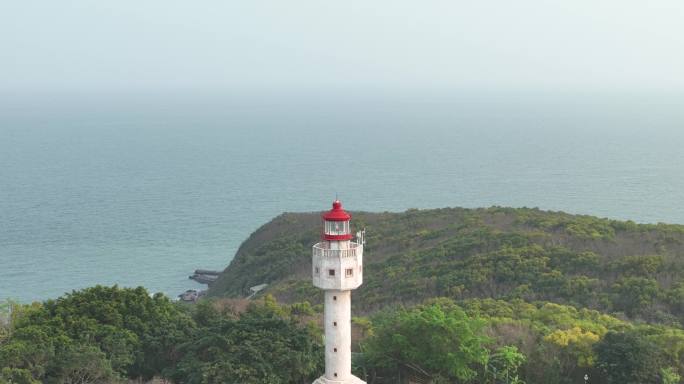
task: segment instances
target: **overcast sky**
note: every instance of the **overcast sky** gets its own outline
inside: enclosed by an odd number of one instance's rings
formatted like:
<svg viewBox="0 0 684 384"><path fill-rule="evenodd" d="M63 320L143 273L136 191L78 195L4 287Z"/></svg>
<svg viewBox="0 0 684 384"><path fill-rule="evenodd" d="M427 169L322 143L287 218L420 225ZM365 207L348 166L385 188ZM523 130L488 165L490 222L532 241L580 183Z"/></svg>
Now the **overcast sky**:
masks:
<svg viewBox="0 0 684 384"><path fill-rule="evenodd" d="M684 0L494 0L460 1L346 0L342 1L252 0L183 1L165 0L5 0L0 3L0 90L11 91L215 89L272 88L440 88L479 87L491 89L620 89L679 90L684 88Z"/></svg>

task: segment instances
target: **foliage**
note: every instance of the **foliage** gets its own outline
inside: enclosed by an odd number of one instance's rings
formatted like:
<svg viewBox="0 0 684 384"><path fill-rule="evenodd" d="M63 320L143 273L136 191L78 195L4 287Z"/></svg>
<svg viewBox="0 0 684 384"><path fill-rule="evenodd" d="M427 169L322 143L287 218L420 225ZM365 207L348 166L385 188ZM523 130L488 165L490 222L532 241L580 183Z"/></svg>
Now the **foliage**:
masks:
<svg viewBox="0 0 684 384"><path fill-rule="evenodd" d="M273 383L310 382L323 371L323 356L320 327L312 320L321 315L308 302L280 305L270 294L257 301L203 301L190 308L189 313L159 297L151 297L143 290L95 287L41 304L16 306L8 329L12 333L0 347L0 383L43 383L117 382L126 378L137 378L129 373L140 359L159 364L155 374L171 378L178 383ZM433 298L417 306L386 309L370 317L354 317L353 322L363 354L355 354L354 364L357 374L373 384L400 382L400 377L417 376L431 379L435 383L470 382L488 384L562 384L580 382L585 373L591 373L592 382L677 383L684 368L684 329L660 325L636 324L593 310L546 302L529 302L519 299L510 300ZM156 338L137 333L133 324L155 334ZM145 356L146 351L156 351L159 356L154 360ZM154 340L167 340L173 336L174 343L154 344ZM160 312L169 315L165 321L160 321ZM137 307L136 314L123 309ZM135 304L148 303L149 309Z"/></svg>
<svg viewBox="0 0 684 384"><path fill-rule="evenodd" d="M587 372L595 380L606 380L598 364L597 347L608 333L634 333L639 340L656 345L662 352L656 370L672 367L675 373L684 372L684 343L681 338L684 308L684 226L660 224L652 225L525 208L492 207L484 209L451 208L428 210L411 210L401 213L354 213L354 226L367 229L367 243L364 249L364 283L354 294L354 310L358 313L392 312L387 308L437 304L443 309L458 304L468 316L486 322L482 330L493 340L486 347L492 355L501 347L514 346L527 358L518 369L519 378L529 383L580 383ZM234 260L210 291L210 296L243 296L250 285L269 283L268 291L287 303L309 302L314 312L319 311L322 295L310 285L310 246L318 240L320 220L317 214L284 214L257 230L241 247ZM364 346L378 337L378 318L374 316L360 328ZM381 369L379 360L369 361L367 355L357 355L360 371L371 375ZM297 303L292 311L311 314ZM447 297L449 302L434 297Z"/></svg>
<svg viewBox="0 0 684 384"><path fill-rule="evenodd" d="M656 349L657 360L651 362L656 376L659 370L672 367L673 372L684 371L684 331L678 328L673 328L660 325L633 324L593 310L576 308L552 303L529 303L519 300L506 301L487 299L471 299L459 303L469 316L475 316L487 322L487 334L493 339L496 346L515 345L526 357L526 361L519 369L520 377L528 383L566 383L580 382L583 375L590 371L595 380L607 380L604 376L605 370L598 369L597 347L608 333L621 334L627 333L636 339ZM434 299L430 301L445 303L450 301L443 299Z"/></svg>
<svg viewBox="0 0 684 384"><path fill-rule="evenodd" d="M456 380L467 381L475 378L478 374L478 368L487 364L488 352L484 345L488 340L483 333L484 321L467 317L464 311L457 306L443 307L437 304L432 304L408 310L400 310L379 315L374 321L373 335L364 343L364 354L369 365L392 372L396 372L407 369L430 377L434 380L449 382Z"/></svg>
<svg viewBox="0 0 684 384"><path fill-rule="evenodd" d="M545 337L544 340L569 351L568 353L577 357L577 367L590 367L594 365L595 357L592 348L595 343L599 341L599 336L589 331L585 331L578 327L574 327L566 330L557 330Z"/></svg>
<svg viewBox="0 0 684 384"><path fill-rule="evenodd" d="M596 345L597 366L609 384L660 384L661 355L657 346L653 343L633 332L624 332L620 333L612 332L606 335L603 340Z"/></svg>
<svg viewBox="0 0 684 384"><path fill-rule="evenodd" d="M10 336L11 329L10 328L11 318L13 309L18 305L10 300L6 300L0 303L0 345L4 344Z"/></svg>
<svg viewBox="0 0 684 384"><path fill-rule="evenodd" d="M661 369L662 384L677 384L681 381L681 376L676 372L674 368L668 367L669 368L665 368Z"/></svg>
<svg viewBox="0 0 684 384"><path fill-rule="evenodd" d="M60 353L56 358L55 365L57 369L46 381L64 384L107 383L115 382L117 378L106 355L97 347L90 345L76 345Z"/></svg>
<svg viewBox="0 0 684 384"><path fill-rule="evenodd" d="M590 216L578 215L576 216L564 214L546 215L534 210L521 212L517 219L521 223L537 228L549 231L557 231L581 238L598 240L601 239L612 239L615 235L615 228L610 220L604 219L598 219Z"/></svg>
<svg viewBox="0 0 684 384"><path fill-rule="evenodd" d="M56 300L48 300L42 304L18 307L15 312L10 339L0 347L0 365L28 371L34 379L49 382L71 382L74 377L106 378L110 381L119 376L150 378L174 361L175 346L187 337L193 328L192 320L179 308L162 295L150 296L144 288L126 289L97 286L79 291L75 291Z"/></svg>
<svg viewBox="0 0 684 384"><path fill-rule="evenodd" d="M30 371L25 369L5 367L5 368L0 369L0 384L39 384L40 382L34 379Z"/></svg>
<svg viewBox="0 0 684 384"><path fill-rule="evenodd" d="M519 377L518 370L521 365L525 362L526 358L515 346L505 346L497 349L494 353L490 355L489 360L485 367L485 384L525 384Z"/></svg>
<svg viewBox="0 0 684 384"><path fill-rule="evenodd" d="M179 351L182 357L176 368L170 368L167 372L176 382L191 384L232 383L277 384L311 382L322 369L322 347L318 339L305 327L299 325L296 318L289 317L268 297L263 302L250 305L246 312L238 315L232 315L218 311L211 302L200 303L196 312L196 321L201 325L190 339L182 345Z"/></svg>
<svg viewBox="0 0 684 384"><path fill-rule="evenodd" d="M364 284L355 294L355 308L365 312L372 312L389 305L419 303L431 297L443 296L458 300L475 298L516 299L553 302L618 314L635 320L681 326L684 320L684 259L678 256L684 253L684 226L659 224L649 225L526 208L517 209L493 207L485 209L459 209L411 210L401 213L355 213L353 225L367 229L364 265ZM210 289L210 296L243 296L250 285L269 283L269 291L285 302L309 301L314 307L322 301L322 294L310 285L310 246L318 239L320 220L317 214L284 214L257 230L241 247L231 264Z"/></svg>
<svg viewBox="0 0 684 384"><path fill-rule="evenodd" d="M364 259L364 285L354 293L354 370L370 384L397 383L412 375L437 383L486 383L569 384L582 382L587 373L592 383L679 383L684 364L684 225L647 225L531 209L494 208L413 210L402 213L355 213L355 226L368 228ZM151 297L143 288L93 287L41 303L26 305L0 302L0 383L42 383L112 382L162 376L180 383L310 383L323 369L320 322L322 294L310 284L310 245L318 240L320 220L317 214L283 214L255 232L242 246L226 271L211 288L211 296L243 297L251 285L270 283L259 301L232 299L204 301L192 307L176 305L160 294Z"/></svg>
<svg viewBox="0 0 684 384"><path fill-rule="evenodd" d="M612 290L615 296L613 301L615 309L623 311L632 317L644 308L650 308L661 294L661 290L656 280L642 277L627 277L619 280L613 285Z"/></svg>
<svg viewBox="0 0 684 384"><path fill-rule="evenodd" d="M150 296L143 288L129 289L96 286L39 304L15 307L13 319L7 326L12 333L0 347L0 383L8 382L33 384L38 382L64 384L117 382L125 378L148 378L154 375L167 375L183 383L289 383L312 379L322 368L322 350L319 333L308 324L302 324L300 316L310 316L313 312L309 303L301 303L290 306L280 306L271 295L257 303L252 302L243 314L228 306L220 306L212 302L202 302L190 314L161 295Z"/></svg>

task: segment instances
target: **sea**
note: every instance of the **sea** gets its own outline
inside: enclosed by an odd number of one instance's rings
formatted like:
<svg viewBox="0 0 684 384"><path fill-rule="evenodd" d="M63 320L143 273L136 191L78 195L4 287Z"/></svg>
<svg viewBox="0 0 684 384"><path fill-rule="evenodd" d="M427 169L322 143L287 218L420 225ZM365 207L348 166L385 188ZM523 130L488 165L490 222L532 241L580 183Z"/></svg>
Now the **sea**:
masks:
<svg viewBox="0 0 684 384"><path fill-rule="evenodd" d="M173 297L186 290L204 287L187 278L196 268L223 270L228 265L243 240L259 227L283 212L325 211L337 196L349 210L400 212L412 208L513 206L530 207L650 223L684 223L684 95L658 92L408 92L196 92L153 92L100 94L28 94L0 97L0 298L24 302L41 301L96 284L145 287L151 292L162 292Z"/></svg>

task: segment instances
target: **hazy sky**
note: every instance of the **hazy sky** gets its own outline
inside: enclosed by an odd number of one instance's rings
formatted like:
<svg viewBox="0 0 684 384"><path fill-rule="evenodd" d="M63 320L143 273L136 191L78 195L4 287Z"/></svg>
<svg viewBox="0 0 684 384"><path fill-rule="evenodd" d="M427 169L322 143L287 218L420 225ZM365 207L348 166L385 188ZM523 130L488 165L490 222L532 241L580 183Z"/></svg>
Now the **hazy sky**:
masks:
<svg viewBox="0 0 684 384"><path fill-rule="evenodd" d="M479 87L493 89L632 89L679 90L684 88L684 0L497 0L457 1L350 0L338 1L256 0L184 1L162 0L0 0L0 91L28 91L157 89L328 88L421 88Z"/></svg>

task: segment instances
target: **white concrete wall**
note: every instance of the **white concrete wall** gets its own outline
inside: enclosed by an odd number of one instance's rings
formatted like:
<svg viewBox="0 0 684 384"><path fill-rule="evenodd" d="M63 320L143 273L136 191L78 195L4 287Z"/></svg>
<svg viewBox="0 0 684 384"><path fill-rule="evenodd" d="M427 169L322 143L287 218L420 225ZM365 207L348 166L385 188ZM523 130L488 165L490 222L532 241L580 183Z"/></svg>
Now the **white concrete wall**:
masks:
<svg viewBox="0 0 684 384"><path fill-rule="evenodd" d="M312 261L313 285L325 290L324 294L325 364L326 368L324 376L318 379L315 383L365 383L351 374L351 290L360 286L363 281L363 246L354 244L349 241L330 241L321 243L315 246ZM333 250L350 250L354 245L357 252L316 252L317 247ZM353 273L350 277L346 275L346 269L352 269ZM330 276L329 270L335 270L334 276Z"/></svg>
<svg viewBox="0 0 684 384"><path fill-rule="evenodd" d="M351 244L349 240L345 240L341 241L327 241L329 245L329 248L334 250L341 249L339 250L349 249Z"/></svg>
<svg viewBox="0 0 684 384"><path fill-rule="evenodd" d="M330 380L337 381L342 381L351 378L351 291L325 290L325 308L324 312L325 330L325 367L326 365L325 377Z"/></svg>
<svg viewBox="0 0 684 384"><path fill-rule="evenodd" d="M356 249L356 257L337 257L323 256L314 254L312 258L312 269L313 285L322 289L347 290L352 290L358 288L363 282L363 246L359 245ZM343 242L331 242L330 249L348 249L348 241L346 246L337 244ZM346 276L346 269L352 269L353 276ZM335 270L335 275L330 277L329 270Z"/></svg>

